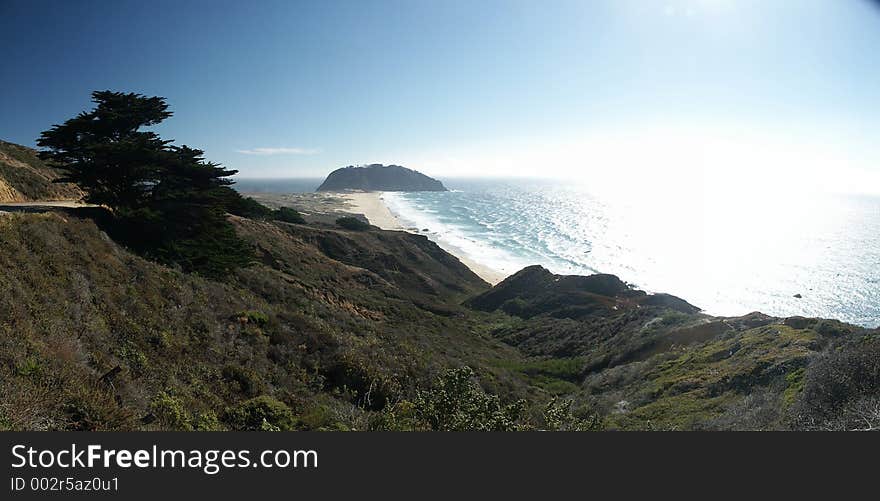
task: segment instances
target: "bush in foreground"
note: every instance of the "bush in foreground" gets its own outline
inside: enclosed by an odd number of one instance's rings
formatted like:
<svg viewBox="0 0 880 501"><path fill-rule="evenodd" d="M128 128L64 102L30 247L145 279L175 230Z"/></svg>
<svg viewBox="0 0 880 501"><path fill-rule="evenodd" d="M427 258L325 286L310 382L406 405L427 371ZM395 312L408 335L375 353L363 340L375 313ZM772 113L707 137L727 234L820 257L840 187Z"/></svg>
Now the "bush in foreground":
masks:
<svg viewBox="0 0 880 501"><path fill-rule="evenodd" d="M880 338L869 337L859 340L846 342L823 355L808 367L805 374L801 399L794 407L794 425L798 429L839 430L880 430Z"/></svg>
<svg viewBox="0 0 880 501"><path fill-rule="evenodd" d="M286 404L272 397L264 395L247 400L229 409L224 416L224 420L233 430L248 431L286 431L293 430L295 425L295 419L292 411Z"/></svg>
<svg viewBox="0 0 880 501"><path fill-rule="evenodd" d="M600 415L590 413L583 418L572 411L573 401L554 397L540 409L527 413L526 400L518 400L508 404L503 403L498 395L486 393L477 382L474 371L466 367L448 369L436 379L431 388L417 391L413 401L404 400L387 406L374 424L374 428L386 430L410 431L421 430L444 431L517 431L536 430L559 431L598 431L604 429Z"/></svg>

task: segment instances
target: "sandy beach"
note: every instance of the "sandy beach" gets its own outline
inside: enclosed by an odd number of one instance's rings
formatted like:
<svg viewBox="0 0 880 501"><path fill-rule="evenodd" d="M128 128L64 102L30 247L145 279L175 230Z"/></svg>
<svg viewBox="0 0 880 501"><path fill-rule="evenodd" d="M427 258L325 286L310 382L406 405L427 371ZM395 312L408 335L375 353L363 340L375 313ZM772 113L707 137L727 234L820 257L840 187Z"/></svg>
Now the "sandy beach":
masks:
<svg viewBox="0 0 880 501"><path fill-rule="evenodd" d="M347 200L351 213L363 214L372 224L386 230L405 231L412 231L403 225L401 221L389 210L383 201L381 192L354 192L352 193L341 193L336 195ZM464 264L485 281L494 285L506 278L505 274L475 262L467 257L462 251L446 242L441 238L437 238L432 235L426 235L446 251L454 255Z"/></svg>
<svg viewBox="0 0 880 501"><path fill-rule="evenodd" d="M473 261L460 249L446 241L442 237L435 234L420 232L418 228L408 227L388 209L383 200L383 192L327 192L313 193L244 193L248 196L274 209L282 206L293 207L311 220L331 224L339 217L346 214L361 214L373 225L386 230L403 231L425 235L459 260L484 280L494 285L506 278L507 274L493 269Z"/></svg>
<svg viewBox="0 0 880 501"><path fill-rule="evenodd" d="M383 202L381 192L354 192L352 193L342 193L338 195L343 198L349 203L352 213L356 213L364 215L369 221L372 224L386 230L406 231L406 229L399 220L387 207Z"/></svg>

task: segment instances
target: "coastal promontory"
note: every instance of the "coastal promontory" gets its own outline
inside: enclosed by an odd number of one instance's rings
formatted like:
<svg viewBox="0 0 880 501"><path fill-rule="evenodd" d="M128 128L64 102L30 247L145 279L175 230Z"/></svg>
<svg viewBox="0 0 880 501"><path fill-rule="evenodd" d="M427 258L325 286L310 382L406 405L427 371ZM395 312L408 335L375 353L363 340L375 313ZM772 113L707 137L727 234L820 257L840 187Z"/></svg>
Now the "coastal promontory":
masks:
<svg viewBox="0 0 880 501"><path fill-rule="evenodd" d="M353 190L376 191L447 191L446 187L440 181L408 168L396 165L371 164L363 166L350 166L338 169L330 173L323 183L318 187L317 191L338 191Z"/></svg>

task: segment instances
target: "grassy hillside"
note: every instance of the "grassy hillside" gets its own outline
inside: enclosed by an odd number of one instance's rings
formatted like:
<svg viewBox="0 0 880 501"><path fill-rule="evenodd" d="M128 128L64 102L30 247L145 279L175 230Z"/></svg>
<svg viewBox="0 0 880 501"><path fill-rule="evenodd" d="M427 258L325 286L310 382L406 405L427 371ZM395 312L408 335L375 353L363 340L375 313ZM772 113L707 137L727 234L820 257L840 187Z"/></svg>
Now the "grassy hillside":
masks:
<svg viewBox="0 0 880 501"><path fill-rule="evenodd" d="M35 150L11 143L0 141L0 202L21 202L41 200L80 200L81 192L73 185L56 183L52 182L59 177L59 172L47 165L37 157Z"/></svg>
<svg viewBox="0 0 880 501"><path fill-rule="evenodd" d="M880 364L867 356L853 356L877 350L878 333L836 321L798 317L776 318L757 313L735 318L719 318L701 314L679 298L663 294L649 295L625 288L616 278L598 274L592 277L556 276L538 267L528 267L490 290L471 299L467 303L485 310L504 309L517 318L492 332L496 337L517 348L528 361L523 365L510 364L534 385L587 406L602 417L605 429L671 430L714 429L837 429L858 426L858 415L880 425ZM841 359L856 361L842 364Z"/></svg>
<svg viewBox="0 0 880 501"><path fill-rule="evenodd" d="M92 221L61 213L4 215L0 221L0 391L0 429L196 429L407 429L428 427L437 419L438 403L474 399L493 420L508 413L523 427L555 427L545 408L552 395L572 400L572 415L590 420L589 429L852 429L880 408L880 345L876 333L834 321L801 318L779 319L757 314L739 318L715 318L701 314L676 297L635 292L607 275L589 279L558 277L533 266L492 289L458 261L422 236L380 230L350 231L328 225L257 221L230 217L239 235L254 246L257 261L223 282L207 280L139 258L113 242ZM471 366L487 397L460 383L465 371L437 382L446 369ZM472 407L454 410L463 427L480 425ZM434 421L413 421L428 406Z"/></svg>
<svg viewBox="0 0 880 501"><path fill-rule="evenodd" d="M359 233L235 219L240 234L254 242L262 262L243 270L226 284L181 273L134 256L108 239L91 221L53 214L0 216L0 290L6 291L0 298L0 427L15 429L235 429L252 427L239 415L269 406L284 409L284 427L303 429L368 427L369 412L383 408L389 399L404 397L443 368L468 365L479 369L489 387L509 395L525 395L526 387L506 369L493 368L492 360L520 358L516 351L487 335L492 316L462 318L464 309L447 298L487 286L445 253L436 262L437 246L407 234L386 232ZM400 252L426 266L414 289L385 267ZM315 240L342 241L359 251L347 256L348 264L326 257ZM455 294L443 290L444 276L465 276Z"/></svg>

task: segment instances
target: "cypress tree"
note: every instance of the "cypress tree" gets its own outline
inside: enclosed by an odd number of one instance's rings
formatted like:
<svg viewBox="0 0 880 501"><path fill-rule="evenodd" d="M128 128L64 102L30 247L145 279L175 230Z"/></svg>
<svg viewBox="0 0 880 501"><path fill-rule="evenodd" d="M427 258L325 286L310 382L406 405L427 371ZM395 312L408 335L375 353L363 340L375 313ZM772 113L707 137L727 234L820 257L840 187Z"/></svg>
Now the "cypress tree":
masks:
<svg viewBox="0 0 880 501"><path fill-rule="evenodd" d="M226 217L227 209L242 205L241 196L230 188L232 175L237 172L205 160L203 151L185 146L173 146L171 140L163 140L154 132L140 129L158 124L172 115L164 98L108 91L96 91L91 94L96 107L44 132L36 144L46 149L39 155L60 167L66 175L59 181L76 183L86 192L85 201L109 207L113 215L112 231L114 236L151 258L181 266L185 270L218 278L249 262L252 256L251 248L238 238Z"/></svg>

